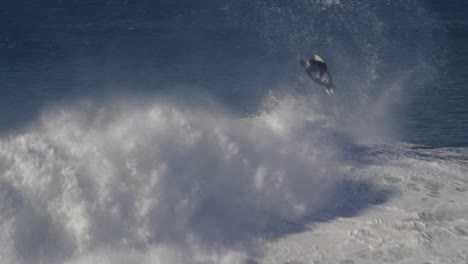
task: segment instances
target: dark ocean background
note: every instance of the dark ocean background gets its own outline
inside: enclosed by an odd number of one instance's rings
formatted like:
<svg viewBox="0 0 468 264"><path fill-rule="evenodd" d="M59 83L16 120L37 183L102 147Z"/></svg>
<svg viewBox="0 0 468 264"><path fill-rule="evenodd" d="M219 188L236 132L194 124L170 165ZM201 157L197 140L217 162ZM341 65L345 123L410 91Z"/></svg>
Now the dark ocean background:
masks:
<svg viewBox="0 0 468 264"><path fill-rule="evenodd" d="M287 85L292 94L296 89L320 89L306 80L298 81L302 74L296 59L317 53L326 59L336 80L338 104L354 104L364 109L398 81L398 94L389 94L394 100L394 105L385 113L392 116L393 136L402 141L435 147L448 146L468 146L467 62L467 4L461 1L375 2L358 1L352 4L341 4L337 1L264 1L56 1L42 0L37 1L9 1L2 3L0 19L0 77L1 83L0 110L0 133L5 134L13 133L38 117L39 113L50 103L84 97L99 100L121 93L136 95L157 92L168 92L190 97L192 93L208 93L234 112L247 115L255 112L261 99L269 91Z"/></svg>

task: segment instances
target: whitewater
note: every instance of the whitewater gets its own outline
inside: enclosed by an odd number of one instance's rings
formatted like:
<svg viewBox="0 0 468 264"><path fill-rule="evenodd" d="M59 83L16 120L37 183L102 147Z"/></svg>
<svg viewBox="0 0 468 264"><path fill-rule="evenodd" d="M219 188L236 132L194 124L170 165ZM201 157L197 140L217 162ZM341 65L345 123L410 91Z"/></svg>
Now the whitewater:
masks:
<svg viewBox="0 0 468 264"><path fill-rule="evenodd" d="M142 104L123 102L97 106L88 101L79 102L65 110L50 110L27 132L0 140L1 188L1 254L4 263L317 263L416 263L462 263L467 261L468 235L467 209L468 167L468 151L464 149L427 149L401 143L359 140L348 135L342 135L330 118L313 111L313 100L295 97L279 99L270 94L261 112L254 116L242 118L234 117L213 106L211 110L169 103L170 99Z"/></svg>

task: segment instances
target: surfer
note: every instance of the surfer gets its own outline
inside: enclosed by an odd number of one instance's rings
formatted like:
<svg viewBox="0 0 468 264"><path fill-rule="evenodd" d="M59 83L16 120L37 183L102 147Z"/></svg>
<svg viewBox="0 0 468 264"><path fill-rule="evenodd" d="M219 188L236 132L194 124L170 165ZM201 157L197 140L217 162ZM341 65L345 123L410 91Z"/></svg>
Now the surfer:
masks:
<svg viewBox="0 0 468 264"><path fill-rule="evenodd" d="M306 61L300 59L300 65L303 66L310 78L317 83L324 87L328 95L334 94L332 79L328 69L327 65L322 58L315 54L314 57L309 59Z"/></svg>

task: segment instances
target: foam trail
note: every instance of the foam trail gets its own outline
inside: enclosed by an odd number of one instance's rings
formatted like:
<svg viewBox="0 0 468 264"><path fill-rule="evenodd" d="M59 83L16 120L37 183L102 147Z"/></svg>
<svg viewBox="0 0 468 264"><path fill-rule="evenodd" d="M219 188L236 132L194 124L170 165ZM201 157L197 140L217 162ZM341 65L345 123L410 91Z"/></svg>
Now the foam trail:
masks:
<svg viewBox="0 0 468 264"><path fill-rule="evenodd" d="M250 118L234 118L174 104L154 102L139 107L116 103L98 107L83 102L74 110L56 110L45 114L37 126L22 134L0 140L1 221L1 258L10 263L179 263L241 263L251 253L248 246L265 239L275 238L292 231L287 221L294 221L318 212L326 204L331 189L338 179L335 150L330 144L323 143L327 135L321 132L326 125L325 118L310 112L306 114L295 100L270 101L269 110Z"/></svg>

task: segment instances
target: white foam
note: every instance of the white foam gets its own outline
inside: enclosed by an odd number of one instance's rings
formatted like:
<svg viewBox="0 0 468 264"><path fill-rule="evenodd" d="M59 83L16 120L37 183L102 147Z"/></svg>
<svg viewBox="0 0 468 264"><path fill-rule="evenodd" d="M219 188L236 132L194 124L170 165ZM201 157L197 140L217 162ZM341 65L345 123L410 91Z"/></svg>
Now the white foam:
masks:
<svg viewBox="0 0 468 264"><path fill-rule="evenodd" d="M160 263L239 263L249 254L249 246L261 240L283 235L289 227L279 219L295 220L314 213L322 208L329 195L328 191L339 178L333 148L321 142L319 115L301 113L296 102L285 100L271 103L268 111L251 118L232 118L222 114L181 107L174 104L153 102L145 105L137 106L115 103L105 106L95 107L90 104L82 104L72 109L47 112L37 126L21 134L0 141L0 194L2 241L2 258L14 263L96 263Z"/></svg>
<svg viewBox="0 0 468 264"><path fill-rule="evenodd" d="M281 263L288 261L370 261L376 264L389 259L411 262L432 258L454 260L463 255L461 246L454 251L447 250L443 245L465 245L467 226L464 220L467 201L462 194L468 189L466 151L458 149L420 150L412 146L378 140L358 141L340 131L339 126L322 114L320 102L310 99L286 97L280 100L271 95L258 115L247 118L235 118L216 108L201 109L160 100L136 104L114 102L98 106L88 103L71 106L61 106L44 114L41 120L28 131L0 140L0 257L9 263ZM439 248L430 254L432 245Z"/></svg>

